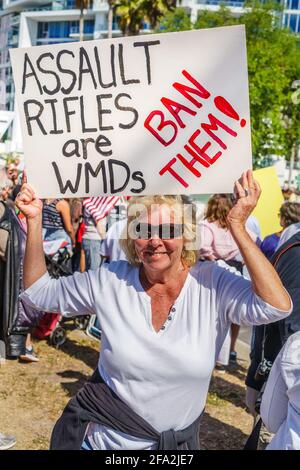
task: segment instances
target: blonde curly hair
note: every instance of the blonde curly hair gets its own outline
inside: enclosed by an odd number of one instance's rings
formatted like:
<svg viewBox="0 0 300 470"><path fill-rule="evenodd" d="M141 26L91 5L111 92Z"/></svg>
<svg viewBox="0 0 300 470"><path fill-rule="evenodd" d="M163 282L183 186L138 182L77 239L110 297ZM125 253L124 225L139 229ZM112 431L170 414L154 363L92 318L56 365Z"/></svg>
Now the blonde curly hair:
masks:
<svg viewBox="0 0 300 470"><path fill-rule="evenodd" d="M195 264L198 259L198 252L194 249L188 249L187 244L196 239L196 211L194 205L187 201L184 196L170 195L166 196L162 195L157 195L155 196L140 196L131 198L128 207L128 214L127 225L120 240L120 245L124 252L129 263L135 266L139 266L141 263L137 255L135 247L135 238L130 235L130 228L134 222L140 218L143 215L151 210L151 206L156 205L166 205L172 208L176 217L179 218L183 226L183 235L184 245L181 256L182 261L185 266L189 267Z"/></svg>

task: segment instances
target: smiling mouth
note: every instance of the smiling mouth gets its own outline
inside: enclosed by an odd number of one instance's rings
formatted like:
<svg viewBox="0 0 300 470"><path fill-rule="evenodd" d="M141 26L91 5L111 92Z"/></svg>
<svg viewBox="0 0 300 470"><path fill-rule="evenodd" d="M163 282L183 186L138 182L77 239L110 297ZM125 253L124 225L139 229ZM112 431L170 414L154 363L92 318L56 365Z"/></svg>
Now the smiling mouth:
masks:
<svg viewBox="0 0 300 470"><path fill-rule="evenodd" d="M149 256L160 257L158 256L170 254L167 252L156 252L146 251L143 253Z"/></svg>

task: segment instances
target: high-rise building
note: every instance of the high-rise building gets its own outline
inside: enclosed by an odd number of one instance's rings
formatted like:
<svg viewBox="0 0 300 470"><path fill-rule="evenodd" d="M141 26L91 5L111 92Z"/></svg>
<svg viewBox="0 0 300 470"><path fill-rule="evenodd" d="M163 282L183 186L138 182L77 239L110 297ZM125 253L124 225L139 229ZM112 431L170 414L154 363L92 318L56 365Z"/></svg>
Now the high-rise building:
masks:
<svg viewBox="0 0 300 470"><path fill-rule="evenodd" d="M221 4L224 5L230 9L233 15L238 16L244 11L244 1L238 0L179 0L178 3L189 11L192 18L192 20L196 20L198 15L201 10L206 9L213 11L215 11L219 8ZM283 5L282 22L282 26L290 28L294 33L300 33L300 0L274 0Z"/></svg>
<svg viewBox="0 0 300 470"><path fill-rule="evenodd" d="M25 47L75 41L79 40L79 18L80 12L76 7L76 0L0 0L0 110L13 111L15 106L14 87L8 49L15 47ZM108 0L90 0L89 8L84 13L84 24L83 39L98 39L107 37L108 31ZM191 16L192 21L195 21L200 11L204 9L217 10L221 3L229 7L233 15L239 16L244 11L244 2L239 0L178 0L178 4L186 9ZM291 28L295 32L300 33L300 0L281 0L284 4L284 11L282 17L282 26ZM116 18L113 19L112 35L117 36L121 34L118 28ZM14 146L19 146L20 135L19 131L13 133ZM150 29L145 23L143 32Z"/></svg>
<svg viewBox="0 0 300 470"><path fill-rule="evenodd" d="M9 55L9 49L15 47L28 47L38 45L44 45L57 43L72 42L79 40L79 21L80 11L76 7L76 0L3 0L0 4L0 110L13 111L15 107L14 87ZM107 37L108 31L108 2L104 0L90 0L89 8L84 13L84 22L83 39L98 39ZM9 131L13 141L12 150L21 146L21 140L19 127L14 120L13 129ZM121 34L115 18L113 18L112 35L117 36Z"/></svg>
<svg viewBox="0 0 300 470"><path fill-rule="evenodd" d="M14 94L12 76L9 57L9 49L15 47L25 47L75 41L79 39L79 11L76 7L75 0L3 0L0 5L0 110L14 110ZM91 0L89 9L84 13L84 39L96 39L107 36L107 27L108 5L107 0ZM113 21L113 35L120 35L116 21Z"/></svg>

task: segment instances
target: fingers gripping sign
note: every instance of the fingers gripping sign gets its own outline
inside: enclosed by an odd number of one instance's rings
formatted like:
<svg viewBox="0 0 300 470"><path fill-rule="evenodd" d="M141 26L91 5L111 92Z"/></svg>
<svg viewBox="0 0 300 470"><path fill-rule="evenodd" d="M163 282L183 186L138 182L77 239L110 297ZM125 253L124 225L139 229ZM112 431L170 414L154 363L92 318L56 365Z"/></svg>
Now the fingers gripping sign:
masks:
<svg viewBox="0 0 300 470"><path fill-rule="evenodd" d="M258 182L253 179L253 175L252 170L247 170L249 171L243 173L239 180L235 182L234 190L235 202L233 207L230 211L227 218L230 225L235 224L245 225L246 221L253 210L256 206L260 196L261 190Z"/></svg>
<svg viewBox="0 0 300 470"><path fill-rule="evenodd" d="M41 200L36 197L35 192L31 185L27 183L26 173L23 171L22 181L22 185L21 190L17 196L15 203L19 210L24 214L27 219L32 219L37 217L41 215L43 205Z"/></svg>

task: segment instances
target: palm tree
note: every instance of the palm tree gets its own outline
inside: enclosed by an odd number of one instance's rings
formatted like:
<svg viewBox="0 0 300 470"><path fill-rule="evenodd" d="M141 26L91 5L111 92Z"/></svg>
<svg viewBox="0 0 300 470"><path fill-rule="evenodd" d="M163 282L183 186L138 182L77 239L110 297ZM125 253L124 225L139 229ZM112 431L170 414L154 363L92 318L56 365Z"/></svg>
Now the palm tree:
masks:
<svg viewBox="0 0 300 470"><path fill-rule="evenodd" d="M169 11L176 7L176 0L118 0L115 2L116 12L119 17L118 22L121 30L124 36L135 35L139 34L142 25L145 20L149 21L151 28L155 28L162 17Z"/></svg>
<svg viewBox="0 0 300 470"><path fill-rule="evenodd" d="M116 0L108 0L108 4L109 8L108 13L108 38L112 38L112 32L113 18L113 14L116 3Z"/></svg>
<svg viewBox="0 0 300 470"><path fill-rule="evenodd" d="M144 18L144 11L142 7L144 0L117 0L116 5L116 12L118 16L118 23L121 30L124 36L129 36L138 34L142 25Z"/></svg>
<svg viewBox="0 0 300 470"><path fill-rule="evenodd" d="M84 32L84 10L87 10L90 6L91 0L76 0L76 9L77 7L80 11L79 26L79 40L82 41L84 40L84 36L83 38Z"/></svg>
<svg viewBox="0 0 300 470"><path fill-rule="evenodd" d="M149 22L152 29L156 28L159 22L168 12L176 7L176 0L143 0L143 6L146 18Z"/></svg>

